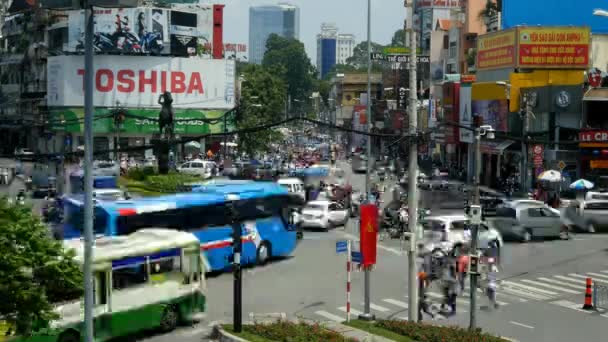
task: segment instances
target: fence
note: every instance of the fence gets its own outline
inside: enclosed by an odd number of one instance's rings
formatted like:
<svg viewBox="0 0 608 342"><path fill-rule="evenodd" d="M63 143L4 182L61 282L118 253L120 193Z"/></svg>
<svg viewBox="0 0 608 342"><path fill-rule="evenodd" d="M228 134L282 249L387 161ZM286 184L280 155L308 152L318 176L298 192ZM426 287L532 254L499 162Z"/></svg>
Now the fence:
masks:
<svg viewBox="0 0 608 342"><path fill-rule="evenodd" d="M595 282L594 281L593 292L593 306L597 311L597 309L601 309L608 310L608 286L604 285L600 285Z"/></svg>

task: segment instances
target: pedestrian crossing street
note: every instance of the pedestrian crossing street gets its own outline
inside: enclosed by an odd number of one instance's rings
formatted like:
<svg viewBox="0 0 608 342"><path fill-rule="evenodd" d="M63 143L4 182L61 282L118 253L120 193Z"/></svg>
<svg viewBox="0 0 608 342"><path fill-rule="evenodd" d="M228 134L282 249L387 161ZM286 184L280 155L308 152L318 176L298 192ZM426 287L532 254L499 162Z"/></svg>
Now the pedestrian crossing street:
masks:
<svg viewBox="0 0 608 342"><path fill-rule="evenodd" d="M500 281L497 293L497 303L501 308L516 303L522 303L530 301L540 301L579 312L588 313L592 312L581 309L585 292L586 278L590 277L599 284L608 286L608 270L601 271L538 276L530 279L507 279ZM370 310L379 318L408 319L408 309L407 295L400 298L384 298L370 302ZM314 312L317 320L328 320L340 322L346 319L346 306L340 306L331 311L321 310ZM457 299L457 315L466 314L470 308L470 291L466 287L464 292ZM438 306L442 302L444 297L442 293L433 287L427 294L429 299ZM489 302L482 289L478 289L477 309L488 309ZM351 318L355 318L363 312L363 303L351 303ZM575 302L564 299L572 296L576 297ZM604 313L601 317L608 318L608 314Z"/></svg>

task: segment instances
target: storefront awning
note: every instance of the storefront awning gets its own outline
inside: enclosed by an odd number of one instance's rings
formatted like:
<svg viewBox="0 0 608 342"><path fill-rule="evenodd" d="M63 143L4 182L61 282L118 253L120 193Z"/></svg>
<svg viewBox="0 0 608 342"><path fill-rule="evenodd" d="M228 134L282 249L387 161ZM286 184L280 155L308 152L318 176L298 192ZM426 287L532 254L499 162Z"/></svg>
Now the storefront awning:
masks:
<svg viewBox="0 0 608 342"><path fill-rule="evenodd" d="M489 154L491 154L502 155L505 149L515 142L511 140L504 140L500 139L498 140L490 140L482 141L481 144L481 149L482 153Z"/></svg>

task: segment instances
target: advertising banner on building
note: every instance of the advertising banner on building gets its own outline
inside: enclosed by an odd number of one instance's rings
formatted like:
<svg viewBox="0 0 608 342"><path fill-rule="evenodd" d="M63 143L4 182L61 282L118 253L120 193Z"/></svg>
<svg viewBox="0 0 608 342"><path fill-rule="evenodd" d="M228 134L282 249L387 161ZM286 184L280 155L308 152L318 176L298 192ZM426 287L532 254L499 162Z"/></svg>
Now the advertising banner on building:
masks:
<svg viewBox="0 0 608 342"><path fill-rule="evenodd" d="M477 62L476 66L478 70L485 70L503 68L517 68L540 69L544 68L557 69L585 69L589 68L590 31L588 27L520 27L479 36L477 44Z"/></svg>
<svg viewBox="0 0 608 342"><path fill-rule="evenodd" d="M234 61L191 58L117 56L113 55L101 55L95 57L94 106L103 107L159 108L158 96L167 90L173 94L173 108L214 108L229 109L234 107L235 103L234 95L235 69ZM84 102L83 80L84 76L84 60L82 56L56 56L48 58L47 71L47 102L49 107L67 107L82 106Z"/></svg>
<svg viewBox="0 0 608 342"><path fill-rule="evenodd" d="M519 67L532 68L572 68L587 69L589 65L590 31L588 27L523 27L518 29L519 41L519 54L518 63Z"/></svg>
<svg viewBox="0 0 608 342"><path fill-rule="evenodd" d="M471 126L472 122L472 117L471 98L472 88L470 84L462 83L460 89L460 94L459 111L460 117L459 124L462 126ZM459 141L463 143L473 143L474 138L472 130L465 129L461 127L459 130Z"/></svg>
<svg viewBox="0 0 608 342"><path fill-rule="evenodd" d="M516 60L516 30L508 30L479 36L478 41L476 68L479 70L484 70L510 67L514 67Z"/></svg>
<svg viewBox="0 0 608 342"><path fill-rule="evenodd" d="M114 124L113 118L110 116L112 108L96 108L94 115L94 133L99 134L110 134L119 132L126 134L147 134L151 135L159 132L158 118L159 114L159 109L126 109L127 115L119 130ZM213 119L222 117L224 114L224 110L209 110L175 109L175 133L182 135L194 134L199 135L211 133L223 133L224 125L223 121L211 124L202 119ZM52 109L50 113L53 124L51 130L78 134L84 132L83 126L84 111L83 107ZM227 120L227 130L234 130L234 125L232 120Z"/></svg>
<svg viewBox="0 0 608 342"><path fill-rule="evenodd" d="M422 8L443 7L462 7L464 2L463 0L416 0L415 2L416 8Z"/></svg>
<svg viewBox="0 0 608 342"><path fill-rule="evenodd" d="M508 101L505 99L501 100L472 100L472 110L473 116L482 116L482 125L490 125L497 131L506 132L508 127Z"/></svg>
<svg viewBox="0 0 608 342"><path fill-rule="evenodd" d="M124 53L135 54L139 53L146 54L150 53L157 54L169 54L169 10L165 9L147 8L125 8L119 9L101 8L95 9L94 48L97 53ZM78 10L68 11L68 41L66 52L84 52L84 32L85 28L84 11Z"/></svg>
<svg viewBox="0 0 608 342"><path fill-rule="evenodd" d="M171 46L172 54L181 55L183 56L196 54L210 56L212 52L213 34L213 6L198 6L190 11L171 11L170 24Z"/></svg>
<svg viewBox="0 0 608 342"><path fill-rule="evenodd" d="M366 105L358 105L354 107L353 114L352 126L353 130L360 131L367 131L366 109ZM356 133L352 133L352 147L364 147L366 140L366 136L361 134Z"/></svg>

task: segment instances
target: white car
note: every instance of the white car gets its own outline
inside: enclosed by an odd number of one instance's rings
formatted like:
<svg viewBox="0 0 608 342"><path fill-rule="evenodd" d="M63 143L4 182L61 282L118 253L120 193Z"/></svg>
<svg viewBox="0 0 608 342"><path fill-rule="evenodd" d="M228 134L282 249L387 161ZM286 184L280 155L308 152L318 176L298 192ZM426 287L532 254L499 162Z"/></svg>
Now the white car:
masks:
<svg viewBox="0 0 608 342"><path fill-rule="evenodd" d="M318 228L326 230L334 226L345 225L347 222L349 217L347 209L343 207L340 203L323 200L321 200L309 202L305 205L300 216L299 221L300 226L304 228Z"/></svg>
<svg viewBox="0 0 608 342"><path fill-rule="evenodd" d="M14 154L17 159L21 159L25 160L33 158L34 152L26 148L16 148Z"/></svg>
<svg viewBox="0 0 608 342"><path fill-rule="evenodd" d="M102 161L98 160L93 162L93 176L120 176L120 166L113 161Z"/></svg>
<svg viewBox="0 0 608 342"><path fill-rule="evenodd" d="M178 172L193 175L202 177L203 179L207 179L213 177L215 168L216 167L215 162L196 159L182 164L177 169Z"/></svg>
<svg viewBox="0 0 608 342"><path fill-rule="evenodd" d="M422 223L423 229L423 246L421 253L432 252L438 249L448 252L459 246L470 246L471 240L471 232L465 228L469 220L465 215L447 215L445 216L431 216L424 219ZM480 249L486 249L495 244L500 248L504 244L500 232L482 222L478 234L478 243L477 247Z"/></svg>

